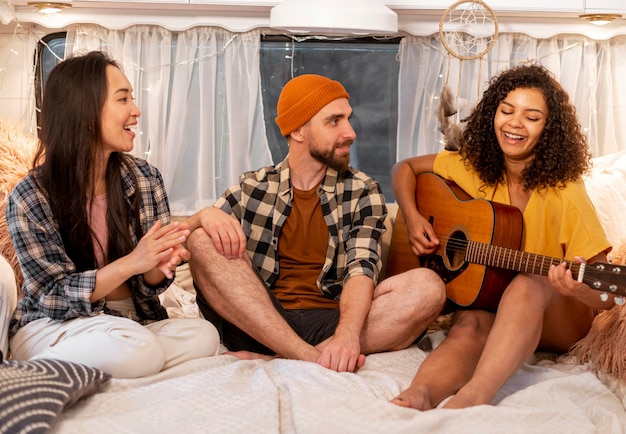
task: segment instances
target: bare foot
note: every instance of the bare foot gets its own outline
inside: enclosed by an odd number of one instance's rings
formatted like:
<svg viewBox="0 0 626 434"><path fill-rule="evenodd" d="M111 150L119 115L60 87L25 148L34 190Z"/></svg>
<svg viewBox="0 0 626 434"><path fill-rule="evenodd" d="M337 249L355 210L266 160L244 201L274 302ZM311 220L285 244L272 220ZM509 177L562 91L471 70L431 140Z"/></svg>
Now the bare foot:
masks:
<svg viewBox="0 0 626 434"><path fill-rule="evenodd" d="M222 354L232 355L236 357L241 360L263 360L270 361L279 356L274 356L266 355L245 350L238 351L227 351Z"/></svg>
<svg viewBox="0 0 626 434"><path fill-rule="evenodd" d="M390 402L401 407L411 408L424 411L434 408L434 405L431 403L429 394L427 390L418 385L411 385L409 388L401 392L397 397L393 398Z"/></svg>
<svg viewBox="0 0 626 434"><path fill-rule="evenodd" d="M360 354L357 360L356 366L356 370L357 370L362 367L365 363L366 361L366 357L364 354Z"/></svg>
<svg viewBox="0 0 626 434"><path fill-rule="evenodd" d="M484 404L489 404L491 400L486 401L479 396L478 394L467 391L462 388L459 392L450 398L442 407L448 409L461 409Z"/></svg>

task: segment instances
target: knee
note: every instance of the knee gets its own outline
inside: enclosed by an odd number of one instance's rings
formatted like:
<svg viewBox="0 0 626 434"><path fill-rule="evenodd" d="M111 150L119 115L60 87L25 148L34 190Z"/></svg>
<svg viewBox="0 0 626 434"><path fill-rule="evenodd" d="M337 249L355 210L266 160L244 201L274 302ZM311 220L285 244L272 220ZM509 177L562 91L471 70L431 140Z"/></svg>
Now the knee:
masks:
<svg viewBox="0 0 626 434"><path fill-rule="evenodd" d="M207 248L213 246L212 242L210 238L203 228L198 228L191 233L188 237L186 242L187 248L191 254L193 259L194 254Z"/></svg>
<svg viewBox="0 0 626 434"><path fill-rule="evenodd" d="M486 340L494 320L494 314L485 311L471 310L462 310L455 313L452 326L449 332L449 337L459 338L471 342L484 343Z"/></svg>
<svg viewBox="0 0 626 434"><path fill-rule="evenodd" d="M181 318L172 318L151 324L147 326L158 338L165 354L164 370L193 359L214 356L219 353L220 345L220 337L215 327L209 322L203 319Z"/></svg>
<svg viewBox="0 0 626 434"><path fill-rule="evenodd" d="M189 352L193 353L193 358L208 357L218 355L220 348L220 336L218 330L210 321L203 319L195 319L184 319L187 325L186 329L184 333L184 338L188 344Z"/></svg>
<svg viewBox="0 0 626 434"><path fill-rule="evenodd" d="M157 336L141 325L141 328L133 331L132 335L116 336L113 344L117 349L117 356L108 360L108 365L104 370L112 374L113 377L120 378L138 378L156 374L162 370L166 362L164 350Z"/></svg>
<svg viewBox="0 0 626 434"><path fill-rule="evenodd" d="M217 252L210 236L200 227L191 233L187 240L187 248L190 253L190 260L189 258L190 271L195 282L202 276L206 276L213 268L220 268L215 266L219 261L223 259L223 255L221 255Z"/></svg>
<svg viewBox="0 0 626 434"><path fill-rule="evenodd" d="M537 275L518 274L507 287L501 297L500 304L516 304L540 311L544 311L551 299L555 294L546 279Z"/></svg>
<svg viewBox="0 0 626 434"><path fill-rule="evenodd" d="M427 268L416 268L405 273L407 281L406 287L415 294L419 301L419 304L423 306L431 306L439 312L444 305L446 298L446 289L443 281L436 272Z"/></svg>
<svg viewBox="0 0 626 434"><path fill-rule="evenodd" d="M204 354L207 356L211 356L218 355L220 350L220 346L221 338L219 333L217 329L211 322L204 320L200 319L199 321L204 321L203 327L204 331L198 334L204 337Z"/></svg>
<svg viewBox="0 0 626 434"><path fill-rule="evenodd" d="M376 289L375 297L385 294L391 294L389 299L394 301L396 305L396 315L403 311L407 318L418 318L432 320L440 313L444 305L446 298L445 285L439 276L431 270L426 268L418 268L396 275L384 280Z"/></svg>

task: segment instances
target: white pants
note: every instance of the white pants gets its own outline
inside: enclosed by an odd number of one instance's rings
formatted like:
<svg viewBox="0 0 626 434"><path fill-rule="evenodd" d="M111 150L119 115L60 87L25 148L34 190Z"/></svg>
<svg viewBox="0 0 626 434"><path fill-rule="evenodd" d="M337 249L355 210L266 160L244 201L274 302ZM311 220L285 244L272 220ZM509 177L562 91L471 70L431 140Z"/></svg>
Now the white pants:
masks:
<svg viewBox="0 0 626 434"><path fill-rule="evenodd" d="M17 288L14 271L5 258L0 255L0 350L6 360L9 356L8 352L9 345L8 334L10 321L17 302Z"/></svg>
<svg viewBox="0 0 626 434"><path fill-rule="evenodd" d="M86 317L60 322L47 318L43 318L29 323L18 330L11 340L11 351L14 359L21 360L50 358L76 362L101 369L116 378L133 378L147 376L192 359L218 355L220 341L218 331L208 320L192 318L172 318L160 321L144 326L130 319L102 314L94 317Z"/></svg>

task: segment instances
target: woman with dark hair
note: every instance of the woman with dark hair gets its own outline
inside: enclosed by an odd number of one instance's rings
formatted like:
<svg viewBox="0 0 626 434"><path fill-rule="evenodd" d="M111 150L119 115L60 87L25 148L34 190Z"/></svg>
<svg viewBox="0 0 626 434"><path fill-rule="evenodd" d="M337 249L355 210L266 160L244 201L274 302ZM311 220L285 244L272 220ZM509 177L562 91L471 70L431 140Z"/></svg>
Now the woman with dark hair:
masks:
<svg viewBox="0 0 626 434"><path fill-rule="evenodd" d="M566 92L545 68L538 65L523 65L504 71L492 79L480 102L468 118L460 140L458 151L443 151L438 154L414 157L397 163L393 169L393 186L395 195L408 228L409 241L414 254L421 255L434 253L440 243L432 225L418 210L420 198L416 198L416 175L433 172L455 183L472 197L517 207L522 212L523 230L521 251L571 261L606 262L606 255L611 249L581 178L591 163L587 143ZM495 313L471 308L455 310L448 336L424 360L409 387L392 400L394 404L423 410L432 409L453 394L443 407L458 408L491 403L498 391L536 350L565 352L589 331L596 308L607 308L613 305L612 297L602 302L599 292L573 278L571 270L563 263L549 267L546 275L519 273L506 286Z"/></svg>
<svg viewBox="0 0 626 434"><path fill-rule="evenodd" d="M139 111L133 100L131 84L115 62L101 51L64 60L53 69L46 83L41 114L42 128L32 170L11 192L6 205L6 219L24 278L23 294L12 317L10 350L14 359L51 358L68 360L99 368L116 377L137 377L149 375L187 360L218 354L219 339L216 329L204 319L169 319L157 296L172 284L177 263L190 257L183 245L190 232L185 224L170 223L169 206L162 178L158 170L144 160L131 156Z"/></svg>

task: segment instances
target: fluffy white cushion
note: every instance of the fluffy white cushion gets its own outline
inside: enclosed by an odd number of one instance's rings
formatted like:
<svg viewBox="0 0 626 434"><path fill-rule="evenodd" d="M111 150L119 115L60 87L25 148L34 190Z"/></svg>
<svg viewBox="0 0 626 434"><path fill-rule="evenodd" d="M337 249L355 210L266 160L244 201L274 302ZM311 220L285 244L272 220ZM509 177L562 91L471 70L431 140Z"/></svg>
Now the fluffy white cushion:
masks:
<svg viewBox="0 0 626 434"><path fill-rule="evenodd" d="M0 120L0 254L5 257L14 270L17 284L20 288L23 280L15 252L13 248L4 216L7 196L13 188L28 172L32 165L32 160L37 142L36 136L26 133L24 127L8 120Z"/></svg>
<svg viewBox="0 0 626 434"><path fill-rule="evenodd" d="M591 200L596 208L602 224L613 247L612 252L615 264L626 264L626 224L622 213L626 207L626 151L622 151L594 159L594 167L589 177L584 180ZM590 332L573 347L569 354L579 363L588 363L591 368L599 373L607 375L616 380L622 386L626 386L626 304L599 313L595 318Z"/></svg>

